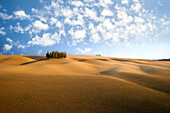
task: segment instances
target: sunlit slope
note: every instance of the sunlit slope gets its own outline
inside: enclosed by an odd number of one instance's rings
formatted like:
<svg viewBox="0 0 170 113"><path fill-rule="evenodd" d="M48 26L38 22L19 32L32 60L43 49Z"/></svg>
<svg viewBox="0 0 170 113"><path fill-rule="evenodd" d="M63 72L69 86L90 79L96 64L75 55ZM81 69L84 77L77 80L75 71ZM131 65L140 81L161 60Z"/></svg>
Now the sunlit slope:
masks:
<svg viewBox="0 0 170 113"><path fill-rule="evenodd" d="M26 57L24 57L20 55L0 55L0 65L19 65L23 63L28 62L34 61L36 60Z"/></svg>
<svg viewBox="0 0 170 113"><path fill-rule="evenodd" d="M66 113L75 112L83 113L90 112L102 113L104 112L108 113L111 112L122 113L127 112L131 113L136 112L140 113L149 112L154 112L165 113L169 111L170 101L170 95L163 93L131 83L114 77L101 76L91 75L84 75L86 76L80 75L48 75L44 76L40 75L39 76L31 74L21 75L20 74L15 76L9 76L1 77L1 82L0 88L1 92L0 101L1 99L0 106L0 112L44 112L68 112Z"/></svg>
<svg viewBox="0 0 170 113"><path fill-rule="evenodd" d="M160 61L155 61L132 59L127 59L107 57L83 55L68 55L67 59L54 59L46 60L44 55L38 55L40 56L32 55L22 56L16 55L18 56L0 56L0 76L0 112L48 112L71 113L69 112L92 113L126 113L124 112L133 113L149 113L153 112L166 113L170 112L170 62Z"/></svg>

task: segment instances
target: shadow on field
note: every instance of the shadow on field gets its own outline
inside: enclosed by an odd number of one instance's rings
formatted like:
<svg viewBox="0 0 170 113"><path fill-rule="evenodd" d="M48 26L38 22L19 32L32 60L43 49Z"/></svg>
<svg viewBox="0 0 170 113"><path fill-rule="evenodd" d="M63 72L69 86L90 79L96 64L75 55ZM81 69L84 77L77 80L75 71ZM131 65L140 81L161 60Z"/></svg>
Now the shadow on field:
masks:
<svg viewBox="0 0 170 113"><path fill-rule="evenodd" d="M86 59L84 59L72 58L74 60L78 60L76 61L83 62L88 60Z"/></svg>
<svg viewBox="0 0 170 113"><path fill-rule="evenodd" d="M44 56L32 55L30 55L26 56L28 55L25 56L23 57L27 57L35 60L39 60L46 59L46 57Z"/></svg>
<svg viewBox="0 0 170 113"><path fill-rule="evenodd" d="M27 55L23 57L27 57L35 60L37 61L33 61L20 64L21 65L25 65L37 62L45 60L47 60L45 56L31 55Z"/></svg>
<svg viewBox="0 0 170 113"><path fill-rule="evenodd" d="M108 59L103 59L97 58L96 60L104 61L108 61Z"/></svg>
<svg viewBox="0 0 170 113"><path fill-rule="evenodd" d="M112 69L105 71L100 72L101 75L104 75L116 77L130 82L135 83L139 85L144 86L144 87L156 90L162 92L169 94L170 94L170 90L169 86L170 86L169 80L170 80L169 78L163 78L153 75L155 76L149 76L146 74L147 75L143 74L139 74L135 73L123 72L117 71L117 68L112 68Z"/></svg>
<svg viewBox="0 0 170 113"><path fill-rule="evenodd" d="M112 60L124 62L128 62L140 64L147 64L142 62L131 60L121 59L117 59L113 58L109 60Z"/></svg>
<svg viewBox="0 0 170 113"><path fill-rule="evenodd" d="M34 61L23 63L19 65L25 65L37 62L45 60L47 60L46 57L45 59L41 59Z"/></svg>

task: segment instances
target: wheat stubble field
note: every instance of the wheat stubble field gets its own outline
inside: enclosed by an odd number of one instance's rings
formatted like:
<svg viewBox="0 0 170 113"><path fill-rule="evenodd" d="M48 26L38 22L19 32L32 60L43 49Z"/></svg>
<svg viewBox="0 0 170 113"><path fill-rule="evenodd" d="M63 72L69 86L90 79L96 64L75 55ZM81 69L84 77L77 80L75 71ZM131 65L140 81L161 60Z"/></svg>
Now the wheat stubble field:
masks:
<svg viewBox="0 0 170 113"><path fill-rule="evenodd" d="M38 112L47 113L170 113L170 61L155 61L131 59L114 58L110 57L78 55L68 55L68 59L54 59L46 60L45 56L27 55L12 55L6 56L1 55L0 58L0 113L40 113Z"/></svg>

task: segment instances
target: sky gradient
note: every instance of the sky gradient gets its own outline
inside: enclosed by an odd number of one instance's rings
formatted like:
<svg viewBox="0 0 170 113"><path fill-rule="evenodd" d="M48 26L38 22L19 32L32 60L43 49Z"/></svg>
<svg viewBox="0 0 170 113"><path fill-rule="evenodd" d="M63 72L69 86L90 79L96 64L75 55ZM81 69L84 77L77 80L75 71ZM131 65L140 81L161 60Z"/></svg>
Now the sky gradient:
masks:
<svg viewBox="0 0 170 113"><path fill-rule="evenodd" d="M19 54L26 54L30 55L35 54L44 55L48 51L64 51L68 54L85 55L93 55L100 54L103 56L107 56L129 58L156 59L170 58L170 0L0 0L0 54L4 55Z"/></svg>

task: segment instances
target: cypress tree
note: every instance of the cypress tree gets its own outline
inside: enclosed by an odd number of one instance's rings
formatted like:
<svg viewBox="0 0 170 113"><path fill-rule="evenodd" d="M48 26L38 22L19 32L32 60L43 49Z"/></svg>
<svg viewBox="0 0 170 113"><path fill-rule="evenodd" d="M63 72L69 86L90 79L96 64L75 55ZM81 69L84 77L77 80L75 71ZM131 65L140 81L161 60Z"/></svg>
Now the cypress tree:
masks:
<svg viewBox="0 0 170 113"><path fill-rule="evenodd" d="M50 58L52 58L52 53L50 51Z"/></svg>
<svg viewBox="0 0 170 113"><path fill-rule="evenodd" d="M50 58L49 50L48 52L47 50L46 57L46 58Z"/></svg>
<svg viewBox="0 0 170 113"><path fill-rule="evenodd" d="M54 53L56 54L56 58L59 58L59 52L57 51Z"/></svg>
<svg viewBox="0 0 170 113"><path fill-rule="evenodd" d="M52 53L52 58L56 58L56 54L53 50Z"/></svg>

